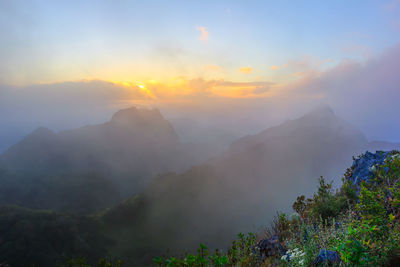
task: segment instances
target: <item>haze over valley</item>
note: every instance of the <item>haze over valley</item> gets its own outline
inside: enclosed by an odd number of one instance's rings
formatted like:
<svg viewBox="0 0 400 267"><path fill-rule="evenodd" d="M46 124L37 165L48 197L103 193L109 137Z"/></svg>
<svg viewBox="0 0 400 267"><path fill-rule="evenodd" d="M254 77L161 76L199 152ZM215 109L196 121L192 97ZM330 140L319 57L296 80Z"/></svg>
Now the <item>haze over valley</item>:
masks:
<svg viewBox="0 0 400 267"><path fill-rule="evenodd" d="M366 152L400 150L400 68L399 1L309 1L294 3L271 1L192 1L82 1L6 0L0 2L0 266L60 266L83 259L93 267L104 257L119 266L152 266L158 256L177 257L196 251L199 245L231 253L231 243L238 233L256 233L254 242L275 240L270 227L279 218L292 218L295 201L304 194L304 210L321 191L321 176L332 183L329 193L338 197L354 167L353 159ZM308 223L306 216L296 211L293 216Z"/></svg>

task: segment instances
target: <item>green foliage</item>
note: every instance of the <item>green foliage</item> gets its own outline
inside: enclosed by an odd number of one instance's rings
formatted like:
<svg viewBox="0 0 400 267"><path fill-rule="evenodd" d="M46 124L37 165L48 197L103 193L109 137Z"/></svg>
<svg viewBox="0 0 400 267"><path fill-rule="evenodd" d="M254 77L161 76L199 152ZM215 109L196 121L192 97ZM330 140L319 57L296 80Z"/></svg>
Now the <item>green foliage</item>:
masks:
<svg viewBox="0 0 400 267"><path fill-rule="evenodd" d="M332 182L327 183L323 177L319 177L319 185L317 193L313 195L313 198L306 199L304 195L297 197L297 199L292 206L293 210L297 212L300 215L302 219L309 221L318 222L319 220L328 221L339 216L345 212L345 211L354 206L357 200L357 195L355 187L349 182L344 182L342 188L338 191L335 192L332 188Z"/></svg>
<svg viewBox="0 0 400 267"><path fill-rule="evenodd" d="M359 198L359 202L356 206L356 211L359 219L353 221L349 226L347 238L341 247L343 251L343 260L347 263L355 265L374 265L378 266L388 264L395 254L398 254L400 246L400 241L399 237L400 233L400 227L398 218L400 210L398 205L400 170L400 158L396 154L386 160L385 164L375 169L375 174L369 183L363 183L361 187Z"/></svg>
<svg viewBox="0 0 400 267"><path fill-rule="evenodd" d="M165 267L182 267L186 266L203 267L244 266L312 266L321 249L335 251L340 254L341 261L340 266L399 266L400 256L400 153L395 153L381 166L373 167L373 175L367 183L363 183L358 189L345 179L341 189L334 191L331 183L327 183L323 177L320 178L317 192L310 199L299 195L292 207L298 214L289 217L284 213L278 213L266 234L267 238L275 235L279 236L277 244L287 249L287 255L281 255L279 251L263 256L255 249L256 237L253 233L239 235L226 252L219 250L212 251L204 244L200 244L196 254L188 253L181 257L157 257L153 260L155 265ZM17 266L26 266L34 263L43 266L50 266L60 262L67 257L78 257L64 263L61 267L121 267L121 261L104 258L96 260L107 253L106 245L111 241L102 236L97 229L101 225L92 217L78 216L51 212L35 211L13 207L1 207L0 212L0 232L4 233L0 245L0 255L6 255L7 259L12 259L8 263ZM126 217L127 211L132 207L144 205L143 198L135 197L120 205L116 212L102 217L105 223L114 223L125 217L129 222L135 221L135 217ZM33 256L22 260L15 256L22 253ZM87 256L88 260L79 257Z"/></svg>
<svg viewBox="0 0 400 267"><path fill-rule="evenodd" d="M229 262L231 266L249 266L257 261L256 255L253 253L253 249L252 249L255 244L255 236L253 233L249 233L246 237L243 233L238 235L238 239L233 241L232 244L231 248L229 249L228 254Z"/></svg>
<svg viewBox="0 0 400 267"><path fill-rule="evenodd" d="M172 257L165 259L162 257L158 257L154 258L154 262L157 266L174 267L188 266L199 267L214 266L212 267L233 266L253 266L257 263L258 259L253 250L255 243L255 236L252 232L247 235L240 233L237 240L234 240L230 249L225 253L217 249L213 254L210 254L208 247L204 244L200 244L200 248L197 250L197 254L187 254L182 258L178 258Z"/></svg>
<svg viewBox="0 0 400 267"><path fill-rule="evenodd" d="M334 192L332 188L332 182L327 183L323 177L319 177L319 186L317 194L314 194L313 198L308 205L311 209L310 214L315 219L322 218L324 221L328 219L336 217L343 211L347 208L346 198L339 195Z"/></svg>
<svg viewBox="0 0 400 267"><path fill-rule="evenodd" d="M394 153L382 166L373 167L374 173L368 183L363 183L358 193L355 186L345 180L339 192L333 192L331 184L320 178L318 191L311 199L305 200L305 196L300 196L293 205L293 209L301 215L300 225L295 225L289 222L291 235L286 239L288 249L292 250L297 249L305 253L302 262L306 265L312 265L315 258L321 248L336 251L340 254L342 262L347 266L373 266L398 265L400 254L400 226L399 222L400 212L399 208L400 198L400 154ZM297 266L296 263L283 262L286 266ZM305 237L299 239L299 235Z"/></svg>
<svg viewBox="0 0 400 267"><path fill-rule="evenodd" d="M0 209L0 231L1 235L0 250L0 260L5 261L11 266L54 266L62 262L67 258L72 257L79 257L86 256L89 262L94 262L103 255L107 254L106 246L111 241L102 234L95 220L90 217L67 214L63 214L47 211L38 211L12 206L2 206Z"/></svg>
<svg viewBox="0 0 400 267"><path fill-rule="evenodd" d="M383 165L375 168L373 177L358 190L351 182L344 178L342 187L338 190L334 191L331 183L327 183L322 176L319 180L319 188L312 198L307 198L303 195L298 197L292 206L297 215L290 218L285 214L277 214L271 227L267 232L268 236L279 235L279 243L287 249L287 255L269 255L260 262L259 255L254 255L253 249L255 242L255 237L252 233L246 237L241 233L226 254L214 254L210 256L202 245L197 255L186 255L184 259L171 258L166 260L156 257L155 262L160 266L312 266L319 252L323 249L339 252L341 259L340 266L382 266L389 265L394 266L399 264L400 250L400 154L396 154L388 158ZM345 177L351 175L351 168L345 173Z"/></svg>
<svg viewBox="0 0 400 267"><path fill-rule="evenodd" d="M300 216L288 220L284 217L280 217L273 227L275 232L281 237L283 242L292 258L288 261L289 256L283 255L280 263L284 266L309 266L314 265L314 261L321 249L335 251L339 253L342 261L341 266L399 266L400 259L400 153L393 153L382 166L373 167L373 175L367 183L362 184L359 190L347 179L351 173L351 168L347 171L341 188L335 192L332 188L332 184L326 182L321 176L317 192L310 199L299 195L292 207ZM276 227L283 224L287 227ZM271 258L265 261L271 262Z"/></svg>
<svg viewBox="0 0 400 267"><path fill-rule="evenodd" d="M303 218L306 216L305 211L306 213L307 203L305 201L305 196L303 195L299 196L298 195L297 199L292 206L293 210L296 212Z"/></svg>

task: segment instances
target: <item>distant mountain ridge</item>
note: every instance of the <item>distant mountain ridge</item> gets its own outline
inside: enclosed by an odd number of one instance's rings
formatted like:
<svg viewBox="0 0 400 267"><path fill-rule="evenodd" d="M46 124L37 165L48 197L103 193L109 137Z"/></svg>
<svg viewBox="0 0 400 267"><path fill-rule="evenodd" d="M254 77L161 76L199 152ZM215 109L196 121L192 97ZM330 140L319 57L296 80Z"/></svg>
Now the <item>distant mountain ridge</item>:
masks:
<svg viewBox="0 0 400 267"><path fill-rule="evenodd" d="M255 135L249 135L239 139L231 144L229 151L240 149L240 147L254 145L267 142L270 139L278 137L294 137L302 135L312 137L313 135L318 136L326 131L325 134L329 131L333 131L337 134L340 134L344 139L348 139L352 142L356 141L356 144L361 145L361 146L368 142L367 139L363 133L344 120L336 116L330 107L324 106L315 109L301 117L294 120L290 120L276 126L268 128ZM319 125L315 125L318 120Z"/></svg>
<svg viewBox="0 0 400 267"><path fill-rule="evenodd" d="M133 108L117 112L109 122L56 133L43 127L36 130L1 156L0 171L0 205L11 204L37 209L46 209L86 214L90 214L96 221L87 225L84 232L96 225L102 230L100 235L110 241L106 247L96 245L96 236L100 233L93 233L86 237L96 249L106 249L129 266L150 266L154 256L163 254L171 248L170 253L180 253L196 248L201 242L210 242L214 247L225 248L237 232L256 231L270 221L277 211L288 211L298 194L311 194L316 187L318 176L323 175L328 180L341 177L346 167L350 165L353 156L372 149L399 149L400 145L387 142L368 142L362 132L334 114L331 109L325 107L314 110L298 119L290 120L254 135L245 136L232 143L226 151L202 164L188 168L195 160L192 154L200 154L200 148L181 144L171 125L162 116L158 110L142 110ZM36 211L27 211L22 214L24 218L37 218L35 238L41 235L41 222L53 217L35 215ZM6 217L8 213L21 214L16 208L7 208ZM19 231L13 220L9 221L15 231ZM79 228L75 233L78 238L81 234ZM136 190L136 195L128 192ZM23 233L31 231L24 228ZM129 193L130 198L123 200Z"/></svg>
<svg viewBox="0 0 400 267"><path fill-rule="evenodd" d="M83 180L90 176L90 184L96 183L94 176L100 176L99 181L107 183L100 187L112 188L115 201L119 199L141 191L152 177L160 173L172 171L182 171L194 164L204 157L201 153L192 153L195 146L180 143L179 139L172 126L157 109L140 109L133 107L116 112L108 122L102 124L90 125L75 129L62 131L57 133L43 127L37 129L13 146L0 156L0 165L9 173L31 182L37 181L47 185L49 181L42 181L46 176L55 187L59 180L60 185L67 181L76 184L71 177L79 177ZM68 206L68 202L63 204Z"/></svg>
<svg viewBox="0 0 400 267"><path fill-rule="evenodd" d="M372 146L380 147L379 141L371 144L361 132L339 117L329 108L319 108L297 119L285 122L277 126L266 129L258 134L244 137L236 141L222 155L202 165L193 167L183 174L172 173L161 175L154 179L142 194L135 195L132 199L107 212L104 217L108 224L118 228L123 235L115 233L115 239L131 244L135 240L141 240L136 245L126 249L126 254L137 255L142 251L153 251L156 243L160 255L169 248L174 247L177 253L196 248L199 243L208 241L217 247L225 247L235 233L252 231L271 220L277 210L284 211L289 210L296 197L300 194L311 194L317 186L319 176L324 175L328 180L341 177L346 167L351 164L353 155L361 154ZM400 144L383 143L384 147L390 146L394 149L400 149Z"/></svg>

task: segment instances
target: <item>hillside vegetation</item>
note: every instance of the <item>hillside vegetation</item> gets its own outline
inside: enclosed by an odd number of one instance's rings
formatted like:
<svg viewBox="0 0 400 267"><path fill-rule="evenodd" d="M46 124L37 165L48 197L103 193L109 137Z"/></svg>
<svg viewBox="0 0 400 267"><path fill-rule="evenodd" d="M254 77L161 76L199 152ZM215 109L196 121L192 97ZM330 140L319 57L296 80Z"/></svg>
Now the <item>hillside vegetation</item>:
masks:
<svg viewBox="0 0 400 267"><path fill-rule="evenodd" d="M394 203L397 180L394 170L397 163L397 152L366 153L355 160L340 185L340 177L351 162L351 156L367 151L400 149L400 145L386 142L369 142L362 132L334 114L330 108L323 107L301 117L236 140L226 151L198 165L189 154L203 157L196 148L180 143L172 127L157 110L126 109L116 113L109 122L57 133L44 129L37 130L0 156L0 206L0 226L4 232L0 238L0 260L12 266L68 264L72 266L95 265L102 259L101 264L119 264L123 266L180 265L248 266L273 265L289 265L318 263L317 256L323 258L328 256L339 264L357 265L345 250L355 246L350 241L356 239L353 228L364 225L363 219L366 201L384 196L383 207L373 203L389 219L387 233L397 228L397 208ZM358 265L389 262L397 255L396 248L389 248L386 256L377 255L374 262L361 252ZM276 211L286 212L276 216L273 225L265 234L262 229L273 220ZM334 179L332 183L315 179L320 175ZM232 238L239 232L256 234L240 235L231 247ZM58 235L57 228L65 229L65 235ZM389 240L389 235L383 235L382 242ZM295 216L290 209L294 201ZM365 241L377 246L379 242ZM141 186L132 186L140 180ZM198 255L194 255L202 242ZM318 191L312 196L314 190L318 185ZM329 237L329 230L336 231ZM225 249L214 252L217 247ZM380 254L385 250L378 247Z"/></svg>
<svg viewBox="0 0 400 267"><path fill-rule="evenodd" d="M182 144L173 128L157 109L146 110L133 107L116 112L110 120L102 124L88 125L80 128L54 132L42 126L11 147L0 156L0 205L18 205L34 209L46 209L62 212L72 212L82 214L97 212L114 206L136 193L143 191L154 175L171 171L182 171L206 158L205 151L192 144Z"/></svg>
<svg viewBox="0 0 400 267"><path fill-rule="evenodd" d="M247 236L239 233L238 240L233 241L231 248L227 252L218 251L211 253L203 243L196 255L188 254L180 258L170 257L171 258L158 257L153 260L158 266L399 266L400 262L400 152L387 152L367 153L355 159L352 167L348 169L343 179L343 184L339 190L333 191L331 183L327 183L324 178L320 177L318 191L310 198L299 196L293 206L295 213L290 216L283 214L278 214L272 225L256 243L256 236L250 232Z"/></svg>
<svg viewBox="0 0 400 267"><path fill-rule="evenodd" d="M145 210L146 202L140 195L119 207L93 216L83 216L43 211L37 211L11 206L1 207L0 230L4 234L1 239L0 249L1 259L11 266L27 266L33 262L42 266L86 267L95 266L105 267L134 266L148 266L148 257L158 252L161 256L153 258L153 265L169 267L192 266L399 266L400 262L400 153L396 151L388 152L366 153L356 158L344 176L342 186L336 190L324 178L320 177L318 189L311 198L300 195L293 204L294 213L290 215L278 213L271 226L261 233L238 234L228 250L212 250L208 248L212 243L200 244L197 253L177 254L171 258L173 248L163 252L154 244L145 248L146 253L141 254L143 258L118 252L130 244L124 244L120 247L114 246L120 241L115 239L115 232L123 231L125 224L130 224L146 214L130 213L131 209Z"/></svg>

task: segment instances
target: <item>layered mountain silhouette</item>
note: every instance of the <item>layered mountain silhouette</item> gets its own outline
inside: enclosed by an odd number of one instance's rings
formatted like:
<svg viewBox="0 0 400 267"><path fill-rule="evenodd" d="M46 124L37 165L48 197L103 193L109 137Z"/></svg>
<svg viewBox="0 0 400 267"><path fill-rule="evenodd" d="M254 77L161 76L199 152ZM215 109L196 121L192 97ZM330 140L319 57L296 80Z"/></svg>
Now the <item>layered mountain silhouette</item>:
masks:
<svg viewBox="0 0 400 267"><path fill-rule="evenodd" d="M369 142L362 132L334 114L330 108L321 107L297 119L288 121L254 135L245 136L233 142L229 148L218 156L204 161L205 156L200 147L182 144L170 123L164 119L158 110L146 110L131 108L117 112L109 122L56 133L46 128L39 128L4 153L0 159L0 204L13 204L38 209L47 209L85 213L100 211L95 217L101 225L102 233L110 240L106 249L130 266L145 266L151 264L153 257L174 248L170 253L180 253L196 248L200 242L206 242L220 248L226 247L237 232L256 231L271 220L277 211L289 211L292 203L299 194L310 194L315 190L318 177L322 175L328 180L341 177L354 156L369 150L380 149L386 150L399 149L400 145L386 142ZM203 159L204 164L188 167ZM132 197L123 200L128 194Z"/></svg>
<svg viewBox="0 0 400 267"><path fill-rule="evenodd" d="M81 204L71 205L70 199L78 198L101 208L116 204L120 199L141 191L148 182L150 178L157 174L170 171L182 171L198 161L202 157L200 153L191 153L196 148L192 145L181 144L171 124L165 120L158 109L139 109L135 107L121 110L114 114L111 120L103 124L86 126L78 129L68 130L56 133L46 128L41 127L7 150L0 158L0 165L3 169L3 178L8 181L4 183L8 185L10 179L17 192L11 196L4 197L4 202L8 203L7 199L18 199L17 203L33 207L75 211L81 208ZM91 198L93 194L98 195L93 199ZM48 201L50 195L52 201Z"/></svg>
<svg viewBox="0 0 400 267"><path fill-rule="evenodd" d="M260 227L270 221L277 211L288 211L298 195L315 191L319 175L325 176L328 180L342 176L346 167L350 165L353 155L357 155L371 148L399 149L400 144L374 142L370 143L361 132L334 114L330 108L321 107L296 120L291 120L253 135L246 136L233 143L230 148L217 158L209 161L205 164L194 167L181 174L172 173L161 175L154 179L142 194L137 195L106 213L104 219L110 227L119 230L112 233L119 242L138 245L125 248L124 255L140 255L150 260L156 243L159 255L171 248L176 248L178 253L195 248L201 242L209 241L215 247L226 247L236 232L256 231Z"/></svg>

